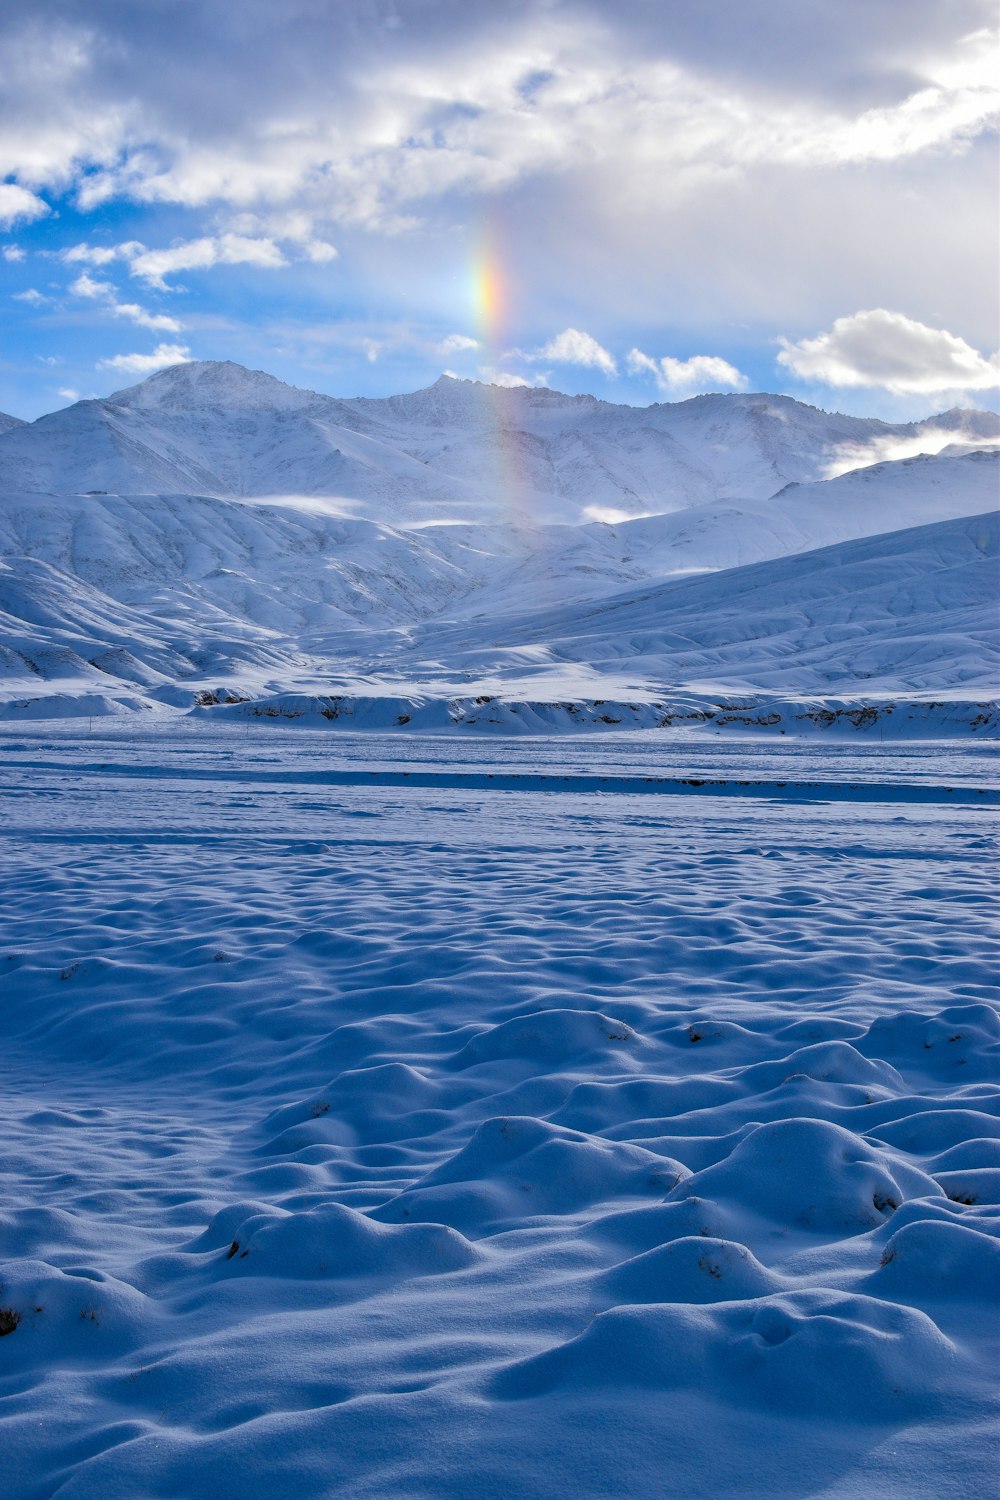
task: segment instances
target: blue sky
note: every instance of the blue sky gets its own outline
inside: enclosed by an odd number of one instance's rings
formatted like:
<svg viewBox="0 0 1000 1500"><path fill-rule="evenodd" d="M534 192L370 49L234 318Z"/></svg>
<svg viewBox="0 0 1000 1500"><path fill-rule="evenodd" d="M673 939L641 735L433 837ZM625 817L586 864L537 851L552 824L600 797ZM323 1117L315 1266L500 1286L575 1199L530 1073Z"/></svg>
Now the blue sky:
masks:
<svg viewBox="0 0 1000 1500"><path fill-rule="evenodd" d="M997 407L997 49L994 6L977 0L568 0L241 0L35 0L0 17L0 409L25 417L120 388L177 359L231 358L332 395L389 394L429 384L444 370L469 378L534 383L640 404L713 390L778 389L825 407L904 419L955 404Z"/></svg>

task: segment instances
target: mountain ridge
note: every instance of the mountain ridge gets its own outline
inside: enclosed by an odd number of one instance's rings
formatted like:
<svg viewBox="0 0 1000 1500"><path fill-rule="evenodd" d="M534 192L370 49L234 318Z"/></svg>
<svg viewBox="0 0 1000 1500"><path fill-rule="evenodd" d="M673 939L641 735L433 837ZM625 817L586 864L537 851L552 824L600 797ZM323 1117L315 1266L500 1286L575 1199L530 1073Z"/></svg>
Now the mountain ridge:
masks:
<svg viewBox="0 0 1000 1500"><path fill-rule="evenodd" d="M959 410L904 427L836 415L770 394L707 397L637 409L546 390L494 388L446 379L410 396L343 401L298 389L233 363L176 366L100 401L85 402L0 435L0 717L209 710L305 723L352 722L377 727L556 729L673 722L662 694L710 718L737 694L753 699L755 725L814 722L789 703L837 697L836 715L893 711L890 694L911 704L896 724L995 733L995 620L987 599L996 559L975 546L994 527L1000 456L990 434L1000 420ZM914 453L926 434L943 452ZM860 455L874 460L826 477Z"/></svg>
<svg viewBox="0 0 1000 1500"><path fill-rule="evenodd" d="M356 515L394 525L517 518L544 523L626 518L723 500L767 498L786 484L820 479L846 455L848 468L886 455L887 445L919 446L923 433L990 442L1000 438L1000 420L987 413L944 413L920 423L888 424L873 418L851 418L766 393L693 397L683 402L630 407L538 388L503 388L443 377L422 391L385 398L334 398L294 387L231 362L190 362L161 371L106 398L84 402L0 433L0 489L21 492L196 493L255 498L296 494L333 499Z"/></svg>

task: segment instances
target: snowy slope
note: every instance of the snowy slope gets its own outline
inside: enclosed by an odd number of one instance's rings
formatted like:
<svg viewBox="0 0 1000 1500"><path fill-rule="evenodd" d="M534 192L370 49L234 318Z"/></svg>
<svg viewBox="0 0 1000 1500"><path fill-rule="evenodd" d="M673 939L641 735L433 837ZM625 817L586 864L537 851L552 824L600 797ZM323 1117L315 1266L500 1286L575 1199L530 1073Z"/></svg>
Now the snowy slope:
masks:
<svg viewBox="0 0 1000 1500"><path fill-rule="evenodd" d="M609 593L626 583L697 570L726 568L916 524L980 513L996 501L1000 454L980 453L958 458L923 458L878 465L829 481L790 487L764 503L701 507L617 525L530 527L498 524L439 526L409 531L328 514L323 507L257 505L194 495L125 496L24 494L0 496L0 556L34 556L124 601L168 613L171 590L182 584L186 611L197 597L248 622L292 633L350 616L373 628L404 626L441 614L492 614Z"/></svg>
<svg viewBox="0 0 1000 1500"><path fill-rule="evenodd" d="M0 412L0 433L4 432L23 425L22 419Z"/></svg>
<svg viewBox="0 0 1000 1500"><path fill-rule="evenodd" d="M692 506L679 513L633 520L609 531L624 553L638 560L649 576L666 576L674 571L726 568L810 550L840 542L942 520L955 519L996 507L1000 499L1000 452L981 450L957 456L921 456L868 466L829 480L789 485L763 502L740 501L725 505Z"/></svg>
<svg viewBox="0 0 1000 1500"><path fill-rule="evenodd" d="M333 498L350 513L400 526L439 520L508 520L514 514L536 522L605 519L607 512L632 515L733 498L765 498L787 483L822 478L845 452L852 461L875 445L918 441L921 430L953 429L955 441L996 437L1000 422L982 413L954 413L903 427L826 413L781 396L710 396L638 409L543 390L505 389L443 378L428 390L385 400L339 400L288 387L270 377L232 364L194 363L171 368L104 400L85 402L0 435L0 490L122 493L191 492L221 496L309 495Z"/></svg>
<svg viewBox="0 0 1000 1500"><path fill-rule="evenodd" d="M258 506L192 495L160 495L151 497L19 495L0 498L0 554L36 556L126 602L169 610L174 591L182 589L187 610L198 597L254 626L281 628L290 633L339 619L344 611L379 626L413 622L443 607L472 586L465 572L449 560L449 531L436 546L420 532L405 533L364 521L355 521L291 507Z"/></svg>
<svg viewBox="0 0 1000 1500"><path fill-rule="evenodd" d="M984 515L886 534L780 559L626 592L596 603L539 612L527 617L420 631L414 649L453 670L523 678L525 649L533 653L541 676L570 662L619 677L626 670L638 689L765 692L771 695L870 693L881 697L954 692L992 694L1000 678L997 623L998 519L995 511Z"/></svg>

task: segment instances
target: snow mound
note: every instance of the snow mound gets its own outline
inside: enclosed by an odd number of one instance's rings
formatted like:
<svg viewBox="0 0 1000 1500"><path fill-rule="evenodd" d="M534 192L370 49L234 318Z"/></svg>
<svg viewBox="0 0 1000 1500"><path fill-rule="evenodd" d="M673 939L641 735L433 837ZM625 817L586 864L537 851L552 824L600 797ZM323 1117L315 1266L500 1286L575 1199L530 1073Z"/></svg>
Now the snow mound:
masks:
<svg viewBox="0 0 1000 1500"><path fill-rule="evenodd" d="M723 1162L691 1175L673 1191L677 1197L693 1193L705 1199L724 1203L742 1216L746 1233L746 1215L763 1222L752 1237L759 1246L791 1222L805 1233L817 1235L863 1233L882 1225L906 1199L939 1196L942 1191L933 1178L899 1158L864 1143L854 1133L826 1120L788 1119L762 1125L745 1137Z"/></svg>
<svg viewBox="0 0 1000 1500"><path fill-rule="evenodd" d="M516 1017L487 1029L470 1039L454 1057L452 1066L459 1070L497 1061L523 1060L529 1063L566 1063L587 1058L592 1052L604 1053L611 1047L635 1045L639 1039L627 1024L594 1012L550 1009L530 1015Z"/></svg>
<svg viewBox="0 0 1000 1500"><path fill-rule="evenodd" d="M238 1274L328 1278L421 1276L453 1272L474 1264L479 1258L473 1246L455 1231L441 1224L386 1225L337 1203L327 1203L299 1213L255 1215L237 1227L224 1261Z"/></svg>
<svg viewBox="0 0 1000 1500"><path fill-rule="evenodd" d="M714 1390L722 1402L824 1418L835 1412L838 1421L877 1423L938 1414L947 1406L940 1393L955 1369L955 1350L927 1316L921 1312L869 1298L816 1290L711 1306L672 1305L616 1308L598 1315L585 1333L560 1348L509 1368L495 1382L500 1399L520 1400L625 1386L664 1392L691 1387Z"/></svg>
<svg viewBox="0 0 1000 1500"><path fill-rule="evenodd" d="M505 1117L485 1121L460 1152L376 1212L385 1221L424 1220L448 1223L467 1232L492 1232L540 1216L571 1214L606 1199L660 1196L683 1174L677 1164L636 1147L612 1143L529 1118Z"/></svg>
<svg viewBox="0 0 1000 1500"><path fill-rule="evenodd" d="M684 1303L699 1304L757 1299L785 1289L785 1279L768 1270L744 1244L703 1235L683 1236L623 1262L603 1277L599 1284L612 1303Z"/></svg>

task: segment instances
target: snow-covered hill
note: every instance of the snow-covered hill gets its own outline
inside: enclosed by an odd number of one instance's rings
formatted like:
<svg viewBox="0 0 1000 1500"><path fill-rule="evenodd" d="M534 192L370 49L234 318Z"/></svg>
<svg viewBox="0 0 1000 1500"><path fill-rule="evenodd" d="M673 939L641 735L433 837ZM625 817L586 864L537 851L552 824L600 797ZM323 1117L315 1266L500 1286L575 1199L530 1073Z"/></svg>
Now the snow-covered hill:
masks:
<svg viewBox="0 0 1000 1500"><path fill-rule="evenodd" d="M481 677L566 676L570 662L590 675L596 697L604 675L618 683L625 674L637 692L668 693L679 687L702 693L853 694L862 686L883 698L919 694L987 693L1000 677L1000 646L995 631L998 537L998 514L987 514L900 531L761 563L632 590L592 603L548 610L476 626L425 627L414 650L430 650L455 673L472 672Z"/></svg>
<svg viewBox="0 0 1000 1500"><path fill-rule="evenodd" d="M410 625L438 615L488 615L599 596L630 582L740 565L922 522L950 519L988 509L996 496L1000 454L980 453L953 459L922 458L875 466L829 481L787 488L766 502L700 507L612 526L523 528L509 524L440 526L405 531L297 506L260 505L199 496L7 495L0 505L0 556L35 557L119 599L170 619L178 612L222 610L245 624L295 634L353 620L375 629Z"/></svg>
<svg viewBox="0 0 1000 1500"><path fill-rule="evenodd" d="M778 722L773 705L822 698L893 703L901 699L948 699L978 705L990 699L1000 670L996 638L997 516L989 512L737 568L648 586L590 602L507 616L431 622L413 630L362 627L330 603L296 632L247 617L238 579L228 611L180 582L142 609L125 604L46 562L15 558L0 571L0 625L9 712L44 713L58 695L63 711L100 712L116 704L129 708L243 700L257 716L338 718L328 700L365 700L365 720L380 727L411 722L418 706L425 726L528 723L480 706L500 701L528 705L533 721L542 705L561 705L566 728L584 722L619 724L629 720L654 723L693 702L700 712L751 695L754 722ZM275 617L282 615L280 588L272 589Z"/></svg>
<svg viewBox="0 0 1000 1500"><path fill-rule="evenodd" d="M665 577L676 572L728 568L937 521L955 519L995 507L1000 496L1000 454L995 450L979 450L957 456L918 456L854 470L834 479L789 485L765 500L688 507L679 513L633 520L615 528L602 528L604 544L637 561L649 577Z"/></svg>

